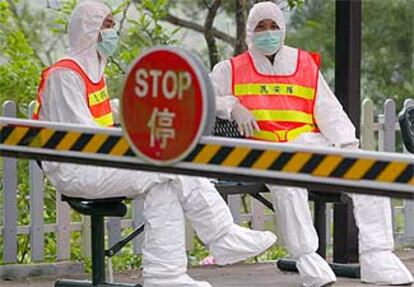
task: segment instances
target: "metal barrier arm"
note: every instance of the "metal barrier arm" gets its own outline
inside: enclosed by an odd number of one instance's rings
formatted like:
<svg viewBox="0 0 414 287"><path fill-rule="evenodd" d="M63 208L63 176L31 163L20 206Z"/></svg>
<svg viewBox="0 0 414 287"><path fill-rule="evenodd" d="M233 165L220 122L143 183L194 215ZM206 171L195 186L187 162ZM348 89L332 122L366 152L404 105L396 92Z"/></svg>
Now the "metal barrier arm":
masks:
<svg viewBox="0 0 414 287"><path fill-rule="evenodd" d="M171 166L159 166L148 163L136 157L123 136L121 129L94 128L81 126L0 117L0 155L4 156L66 162L141 170L211 177L306 187L323 191L332 190L332 186L343 191L414 199L414 156L410 155L360 151L352 151L329 148L325 149L286 144L278 144L255 141L212 137L203 137L193 151L181 162Z"/></svg>

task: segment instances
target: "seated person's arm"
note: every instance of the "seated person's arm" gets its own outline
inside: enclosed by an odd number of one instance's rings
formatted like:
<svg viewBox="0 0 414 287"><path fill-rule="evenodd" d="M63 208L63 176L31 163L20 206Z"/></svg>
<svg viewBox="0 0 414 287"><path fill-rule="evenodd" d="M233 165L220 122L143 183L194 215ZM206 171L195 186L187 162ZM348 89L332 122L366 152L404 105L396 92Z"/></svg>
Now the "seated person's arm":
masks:
<svg viewBox="0 0 414 287"><path fill-rule="evenodd" d="M231 113L234 105L239 102L237 98L232 94L232 78L231 65L229 60L218 63L210 74L210 78L214 89L216 102L216 114L219 118L230 120L231 118Z"/></svg>
<svg viewBox="0 0 414 287"><path fill-rule="evenodd" d="M321 73L320 73L318 85L318 93L317 95L314 113L316 122L322 134L334 145L338 147L351 148L358 148L359 142L355 135L355 127L343 109L342 105L340 103L329 87Z"/></svg>

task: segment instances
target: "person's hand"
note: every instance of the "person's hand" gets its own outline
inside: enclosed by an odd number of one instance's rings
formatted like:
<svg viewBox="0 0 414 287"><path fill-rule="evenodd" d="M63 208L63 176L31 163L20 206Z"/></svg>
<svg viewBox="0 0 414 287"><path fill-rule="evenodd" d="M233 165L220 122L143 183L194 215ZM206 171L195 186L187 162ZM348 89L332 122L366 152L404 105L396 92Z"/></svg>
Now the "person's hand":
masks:
<svg viewBox="0 0 414 287"><path fill-rule="evenodd" d="M233 119L237 124L238 128L239 131L242 136L249 137L253 136L254 130L255 130L259 131L260 129L255 119L254 118L252 113L245 107L241 104L240 103L236 103L233 107L231 114Z"/></svg>

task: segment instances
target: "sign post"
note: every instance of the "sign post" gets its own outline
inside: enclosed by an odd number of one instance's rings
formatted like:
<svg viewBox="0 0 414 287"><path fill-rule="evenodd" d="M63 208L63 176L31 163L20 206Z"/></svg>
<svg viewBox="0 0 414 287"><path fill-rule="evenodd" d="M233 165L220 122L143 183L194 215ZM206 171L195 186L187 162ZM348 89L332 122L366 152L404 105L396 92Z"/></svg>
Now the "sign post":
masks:
<svg viewBox="0 0 414 287"><path fill-rule="evenodd" d="M214 102L214 94L206 70L201 62L195 57L181 48L168 48L153 48L139 57L131 67L126 78L121 103L121 115L126 138L134 152L148 162L159 165L169 165L181 160L193 150L203 132L208 132L214 120L215 109Z"/></svg>

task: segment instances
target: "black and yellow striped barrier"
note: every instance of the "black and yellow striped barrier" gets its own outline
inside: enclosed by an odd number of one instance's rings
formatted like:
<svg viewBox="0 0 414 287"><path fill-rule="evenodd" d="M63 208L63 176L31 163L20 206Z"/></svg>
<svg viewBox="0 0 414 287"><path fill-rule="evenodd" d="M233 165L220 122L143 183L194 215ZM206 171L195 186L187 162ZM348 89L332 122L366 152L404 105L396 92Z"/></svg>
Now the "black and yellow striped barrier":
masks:
<svg viewBox="0 0 414 287"><path fill-rule="evenodd" d="M183 161L173 166L161 167L147 163L136 157L119 129L95 129L34 121L28 121L5 118L0 118L0 154L8 156L27 157L42 160L50 160L74 162L153 171L179 173L225 178L235 178L245 180L257 180L270 183L306 186L314 188L336 187L348 191L390 195L414 198L414 155L330 149L319 149L283 144L271 144L262 142L208 137L204 137L192 152Z"/></svg>

